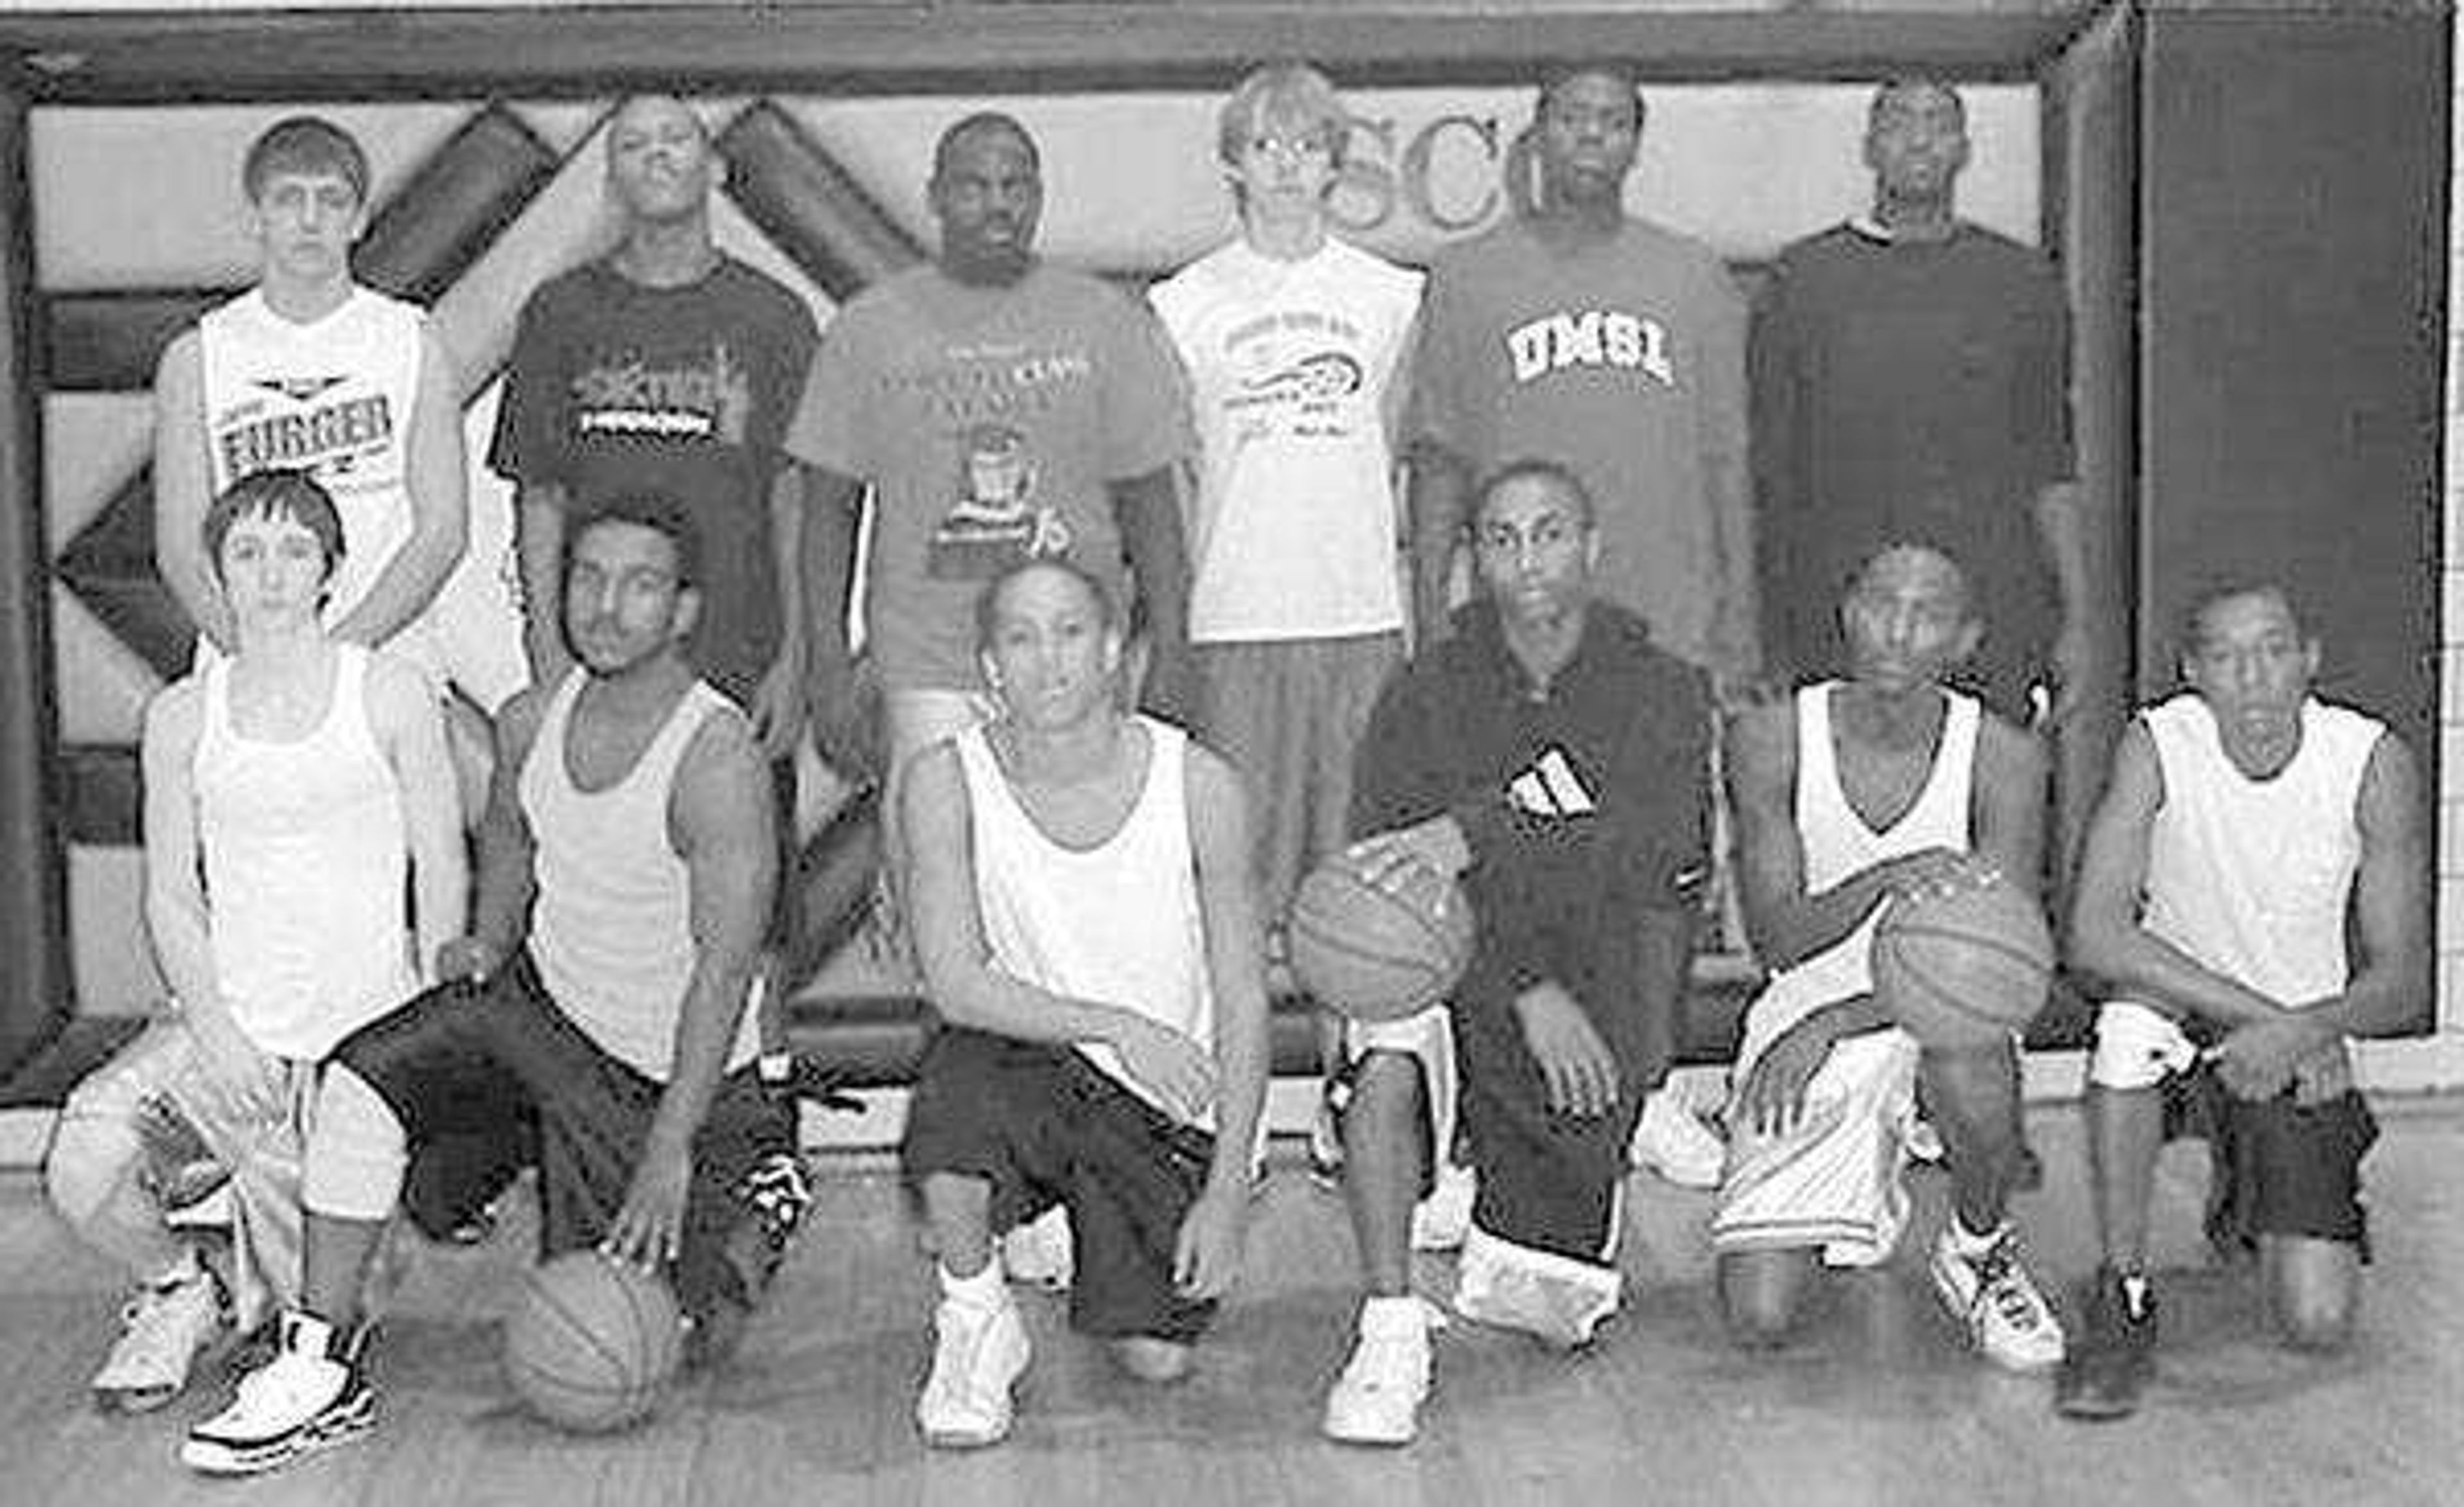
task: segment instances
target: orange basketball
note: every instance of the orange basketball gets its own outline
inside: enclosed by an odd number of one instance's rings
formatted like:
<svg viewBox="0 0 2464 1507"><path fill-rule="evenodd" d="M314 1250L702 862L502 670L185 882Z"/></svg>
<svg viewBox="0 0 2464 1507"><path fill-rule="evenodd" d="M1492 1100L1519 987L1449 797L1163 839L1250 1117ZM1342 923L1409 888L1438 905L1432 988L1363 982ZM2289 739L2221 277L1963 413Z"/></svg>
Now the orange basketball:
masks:
<svg viewBox="0 0 2464 1507"><path fill-rule="evenodd" d="M1941 894L1908 896L1887 905L1872 944L1872 977L1876 1002L1923 1044L1957 1048L1998 1044L2025 1027L2046 1002L2055 960L2053 941L2041 908L2034 898L2007 883L1998 881Z"/></svg>
<svg viewBox="0 0 2464 1507"><path fill-rule="evenodd" d="M1306 876L1293 901L1287 928L1290 962L1298 981L1317 999L1355 1020L1375 1021L1407 1016L1442 1001L1469 962L1476 928L1470 906L1457 884L1426 864L1412 864L1399 890L1392 893L1367 883L1350 863L1334 857Z"/></svg>
<svg viewBox="0 0 2464 1507"><path fill-rule="evenodd" d="M682 1326L677 1306L664 1279L585 1249L555 1257L531 1271L518 1304L504 1325L503 1363L512 1385L536 1413L560 1428L581 1432L607 1432L632 1426L651 1413L681 1355Z"/></svg>

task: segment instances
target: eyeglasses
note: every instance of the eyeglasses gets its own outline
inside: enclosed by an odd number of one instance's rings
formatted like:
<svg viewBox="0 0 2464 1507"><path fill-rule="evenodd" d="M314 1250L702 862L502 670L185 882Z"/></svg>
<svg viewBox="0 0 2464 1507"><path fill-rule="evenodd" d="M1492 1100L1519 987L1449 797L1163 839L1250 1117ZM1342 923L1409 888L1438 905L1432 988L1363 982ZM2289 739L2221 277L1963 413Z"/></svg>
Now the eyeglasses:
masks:
<svg viewBox="0 0 2464 1507"><path fill-rule="evenodd" d="M1323 133L1312 133L1305 136L1286 137L1264 135L1253 136L1246 143L1247 151L1262 156L1278 156L1289 159L1331 159L1333 154L1333 144L1331 137Z"/></svg>

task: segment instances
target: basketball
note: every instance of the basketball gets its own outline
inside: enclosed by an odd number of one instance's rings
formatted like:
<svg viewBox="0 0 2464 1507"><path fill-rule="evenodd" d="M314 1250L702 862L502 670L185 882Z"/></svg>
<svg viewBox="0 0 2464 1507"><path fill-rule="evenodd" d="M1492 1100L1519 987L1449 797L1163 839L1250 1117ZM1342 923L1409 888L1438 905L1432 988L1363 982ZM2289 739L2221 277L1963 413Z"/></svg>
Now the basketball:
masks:
<svg viewBox="0 0 2464 1507"><path fill-rule="evenodd" d="M1957 1048L1996 1045L2025 1027L2046 1001L2055 957L2050 930L2036 900L1999 880L1942 894L1907 896L1887 905L1872 944L1872 972L1875 999L1904 1029L1925 1045Z"/></svg>
<svg viewBox="0 0 2464 1507"><path fill-rule="evenodd" d="M1304 879L1293 901L1287 929L1290 964L1298 981L1312 996L1354 1020L1373 1021L1401 1017L1441 1001L1468 964L1476 928L1471 908L1459 885L1431 866L1413 864L1401 891L1393 894L1372 885L1338 857L1319 865Z"/></svg>
<svg viewBox="0 0 2464 1507"><path fill-rule="evenodd" d="M679 1359L683 1332L679 1312L665 1280L587 1250L557 1256L532 1269L517 1306L504 1324L504 1368L516 1390L536 1413L562 1430L597 1433L628 1428L649 1415Z"/></svg>

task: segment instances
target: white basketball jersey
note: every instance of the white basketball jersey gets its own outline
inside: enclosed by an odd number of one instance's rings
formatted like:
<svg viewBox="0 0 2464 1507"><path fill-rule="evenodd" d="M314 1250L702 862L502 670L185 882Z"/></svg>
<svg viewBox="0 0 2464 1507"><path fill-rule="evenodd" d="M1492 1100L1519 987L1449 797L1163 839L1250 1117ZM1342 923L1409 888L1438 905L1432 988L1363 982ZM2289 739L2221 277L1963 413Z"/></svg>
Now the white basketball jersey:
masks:
<svg viewBox="0 0 2464 1507"><path fill-rule="evenodd" d="M567 757L572 713L589 675L578 667L553 691L518 776L518 798L534 838L537 886L528 947L540 979L559 1010L605 1052L658 1083L671 1080L679 1020L697 963L689 865L671 844L669 815L675 779L693 738L707 718L742 715L723 695L696 680L623 778L602 790L585 792L574 785ZM732 1072L759 1051L758 1021L745 1011L726 1064Z"/></svg>
<svg viewBox="0 0 2464 1507"><path fill-rule="evenodd" d="M197 827L209 896L209 935L223 1000L253 1042L274 1055L302 1062L319 1060L343 1036L407 1000L418 988L405 902L408 841L398 782L369 723L364 689L371 654L356 644L340 645L326 715L307 735L285 742L243 737L231 721L228 662L217 658L202 668L205 711L192 761Z"/></svg>
<svg viewBox="0 0 2464 1507"><path fill-rule="evenodd" d="M1875 831L1852 806L1840 783L1830 697L1840 683L1827 682L1803 688L1795 694L1797 763L1793 813L1803 850L1805 890L1817 895L1879 862L1938 846L1965 853L1972 848L1971 799L1975 750L1981 720L1980 704L1972 698L1945 690L1947 709L1927 779L1908 810L1886 829ZM1836 945L1774 974L1749 1011L1736 1070L1743 1073L1773 1040L1816 1009L1871 992L1871 945L1882 907L1879 906Z"/></svg>
<svg viewBox="0 0 2464 1507"><path fill-rule="evenodd" d="M2349 980L2343 923L2361 852L2357 807L2362 781L2385 725L2358 711L2311 699L2302 706L2300 745L2290 764L2270 778L2255 781L2239 772L2223 749L2212 712L2197 694L2182 694L2143 712L2162 771L2164 797L2150 828L2145 914L2147 929L2207 967L2290 1007L2339 994Z"/></svg>
<svg viewBox="0 0 2464 1507"><path fill-rule="evenodd" d="M1150 745L1146 778L1133 811L1113 836L1090 850L1068 849L1045 837L1014 795L980 725L954 738L970 801L976 887L984 937L995 968L1037 988L1141 1014L1211 1049L1214 1039L1213 1003L1185 797L1186 737L1178 728L1142 717ZM1151 1102L1155 1098L1127 1075L1111 1047L1083 1043L1078 1048L1102 1070Z"/></svg>
<svg viewBox="0 0 2464 1507"><path fill-rule="evenodd" d="M302 324L280 317L254 290L208 312L200 321L203 389L212 491L217 494L249 472L278 468L310 470L332 495L341 518L346 550L326 608L329 622L353 608L411 533L407 483L407 438L420 373L424 314L417 306L356 286L342 305L318 320Z"/></svg>

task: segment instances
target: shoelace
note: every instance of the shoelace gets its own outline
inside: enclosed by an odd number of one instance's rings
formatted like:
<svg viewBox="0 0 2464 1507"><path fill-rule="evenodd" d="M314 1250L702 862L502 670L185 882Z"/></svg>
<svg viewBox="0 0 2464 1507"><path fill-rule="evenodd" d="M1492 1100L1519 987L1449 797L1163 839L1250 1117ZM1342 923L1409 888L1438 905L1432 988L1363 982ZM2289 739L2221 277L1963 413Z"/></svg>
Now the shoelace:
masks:
<svg viewBox="0 0 2464 1507"><path fill-rule="evenodd" d="M937 1335L935 1372L953 1378L953 1391L971 1404L982 1401L981 1389L976 1384L977 1362L979 1352L990 1341L998 1314L987 1314L971 1323L950 1325ZM951 1363L946 1371L941 1364L945 1360Z"/></svg>
<svg viewBox="0 0 2464 1507"><path fill-rule="evenodd" d="M1978 1303L1991 1301L2005 1321L2018 1328L2033 1329L2038 1326L2039 1307L2017 1264L2015 1254L2007 1238L1996 1242L1976 1265L1979 1279Z"/></svg>
<svg viewBox="0 0 2464 1507"><path fill-rule="evenodd" d="M319 1376L321 1364L317 1358L288 1351L277 1354L273 1361L241 1378L235 1393L239 1409L250 1411L263 1410L275 1400L287 1404L309 1395Z"/></svg>
<svg viewBox="0 0 2464 1507"><path fill-rule="evenodd" d="M128 1325L128 1334L149 1349L170 1343L172 1337L172 1317L177 1311L177 1288L151 1288L143 1297L131 1299L125 1307L121 1307L121 1322Z"/></svg>
<svg viewBox="0 0 2464 1507"><path fill-rule="evenodd" d="M183 1288L208 1279L205 1278L179 1278L143 1289L123 1305L121 1318L129 1332L149 1344L160 1344L169 1339L174 1315L178 1310Z"/></svg>
<svg viewBox="0 0 2464 1507"><path fill-rule="evenodd" d="M1413 1299L1421 1311L1423 1327L1417 1337L1403 1333L1361 1334L1353 1362L1346 1369L1366 1368L1372 1383L1383 1383L1387 1367L1365 1365L1367 1358L1373 1354L1381 1356L1397 1351L1407 1351L1416 1346L1425 1352L1430 1336L1448 1327L1451 1321L1444 1310L1427 1299L1415 1294Z"/></svg>

